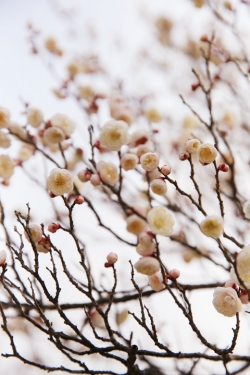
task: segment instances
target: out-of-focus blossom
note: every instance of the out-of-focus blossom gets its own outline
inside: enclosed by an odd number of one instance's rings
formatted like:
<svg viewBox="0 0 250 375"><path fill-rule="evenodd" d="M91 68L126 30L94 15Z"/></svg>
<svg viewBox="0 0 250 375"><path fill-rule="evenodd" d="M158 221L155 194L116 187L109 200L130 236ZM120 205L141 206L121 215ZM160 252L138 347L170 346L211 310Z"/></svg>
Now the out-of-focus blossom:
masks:
<svg viewBox="0 0 250 375"><path fill-rule="evenodd" d="M0 177L4 178L5 179L9 179L14 173L14 168L16 164L15 163L8 155L0 155Z"/></svg>
<svg viewBox="0 0 250 375"><path fill-rule="evenodd" d="M165 195L167 191L167 185L164 179L160 178L156 178L158 179L153 180L150 185L152 192L158 195Z"/></svg>
<svg viewBox="0 0 250 375"><path fill-rule="evenodd" d="M9 134L7 134L2 131L0 131L0 147L5 149L9 148L11 144L11 140L9 136L7 135Z"/></svg>
<svg viewBox="0 0 250 375"><path fill-rule="evenodd" d="M126 170L126 171L135 169L136 166L138 162L138 158L135 154L129 153L125 153L121 158L121 165L124 170Z"/></svg>
<svg viewBox="0 0 250 375"><path fill-rule="evenodd" d="M162 117L158 110L154 108L150 108L152 109L148 109L145 113L145 115L149 122L153 122L156 123L161 121L162 119Z"/></svg>
<svg viewBox="0 0 250 375"><path fill-rule="evenodd" d="M39 127L42 123L44 119L44 117L43 113L40 109L33 107L29 107L27 111L27 123L31 125L31 126L35 128Z"/></svg>
<svg viewBox="0 0 250 375"><path fill-rule="evenodd" d="M74 132L75 126L74 122L68 116L64 114L55 114L50 120L50 122L52 126L59 127L65 134L68 137Z"/></svg>
<svg viewBox="0 0 250 375"><path fill-rule="evenodd" d="M101 144L109 149L109 150L114 151L119 151L121 147L129 142L129 137L128 126L126 122L122 121L111 120L107 122L106 122L102 128L101 127L100 136L100 140Z"/></svg>
<svg viewBox="0 0 250 375"><path fill-rule="evenodd" d="M0 107L0 128L7 128L10 122L10 119L11 115L8 109L3 107Z"/></svg>
<svg viewBox="0 0 250 375"><path fill-rule="evenodd" d="M100 177L103 182L108 184L113 185L118 181L119 177L118 171L116 166L112 163L104 162L105 161L100 161L97 166L98 172L99 170Z"/></svg>
<svg viewBox="0 0 250 375"><path fill-rule="evenodd" d="M145 144L150 138L150 134L148 130L146 129L137 129L131 134L130 139L129 146L130 148L137 147L137 146Z"/></svg>
<svg viewBox="0 0 250 375"><path fill-rule="evenodd" d="M60 127L53 126L46 129L43 134L44 139L49 143L55 144L57 143L61 143L65 138L65 134L62 129L58 128Z"/></svg>
<svg viewBox="0 0 250 375"><path fill-rule="evenodd" d="M126 220L127 224L127 229L129 232L134 234L138 236L141 233L147 230L147 225L146 221L141 218L135 214L131 214Z"/></svg>
<svg viewBox="0 0 250 375"><path fill-rule="evenodd" d="M29 227L30 233L33 240L36 244L42 237L42 230L40 225L33 223L35 224L30 224ZM24 232L24 234L27 240L30 242L30 238L27 232Z"/></svg>

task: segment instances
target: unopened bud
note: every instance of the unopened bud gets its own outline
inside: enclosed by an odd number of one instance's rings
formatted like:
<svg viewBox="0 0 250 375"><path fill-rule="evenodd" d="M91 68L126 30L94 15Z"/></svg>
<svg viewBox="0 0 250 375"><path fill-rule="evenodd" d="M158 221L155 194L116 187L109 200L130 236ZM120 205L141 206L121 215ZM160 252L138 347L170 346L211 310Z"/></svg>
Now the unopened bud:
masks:
<svg viewBox="0 0 250 375"><path fill-rule="evenodd" d="M79 172L78 175L77 175L81 182L86 182L90 180L92 174L87 170L83 170Z"/></svg>
<svg viewBox="0 0 250 375"><path fill-rule="evenodd" d="M174 270L171 270L169 274L170 274L170 275L173 279L177 279L180 275L180 271L176 269L172 269Z"/></svg>
<svg viewBox="0 0 250 375"><path fill-rule="evenodd" d="M179 160L183 161L189 159L189 155L186 153L181 153L179 156Z"/></svg>
<svg viewBox="0 0 250 375"><path fill-rule="evenodd" d="M117 254L112 252L107 255L107 260L110 265L112 265L117 262L118 258Z"/></svg>
<svg viewBox="0 0 250 375"><path fill-rule="evenodd" d="M105 268L109 268L113 266L113 265L108 262L105 262L104 264Z"/></svg>
<svg viewBox="0 0 250 375"><path fill-rule="evenodd" d="M209 42L208 36L206 35L204 35L199 39L203 42Z"/></svg>
<svg viewBox="0 0 250 375"><path fill-rule="evenodd" d="M48 230L49 232L54 233L61 227L59 223L55 223L53 222L48 225Z"/></svg>
<svg viewBox="0 0 250 375"><path fill-rule="evenodd" d="M199 81L198 83L192 84L191 87L192 91L195 91L200 85Z"/></svg>
<svg viewBox="0 0 250 375"><path fill-rule="evenodd" d="M171 172L171 168L169 166L165 165L161 168L161 173L166 176L170 174Z"/></svg>
<svg viewBox="0 0 250 375"><path fill-rule="evenodd" d="M75 204L79 204L79 205L83 204L85 200L83 196L79 195L77 196L76 196L74 200Z"/></svg>
<svg viewBox="0 0 250 375"><path fill-rule="evenodd" d="M90 179L91 184L96 187L97 186L101 185L100 184L100 176L97 174L92 174L92 175Z"/></svg>
<svg viewBox="0 0 250 375"><path fill-rule="evenodd" d="M224 164L220 164L218 167L218 170L224 172L228 172L229 168L228 164L222 163Z"/></svg>
<svg viewBox="0 0 250 375"><path fill-rule="evenodd" d="M57 195L53 194L50 190L49 195L51 198L55 198L56 196Z"/></svg>

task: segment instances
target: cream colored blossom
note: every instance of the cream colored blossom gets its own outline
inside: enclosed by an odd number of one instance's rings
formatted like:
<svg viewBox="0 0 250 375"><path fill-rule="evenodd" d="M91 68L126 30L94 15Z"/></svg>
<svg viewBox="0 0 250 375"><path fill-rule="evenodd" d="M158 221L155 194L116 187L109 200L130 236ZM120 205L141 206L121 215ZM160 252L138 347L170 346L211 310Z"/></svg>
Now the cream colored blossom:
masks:
<svg viewBox="0 0 250 375"><path fill-rule="evenodd" d="M126 219L127 224L127 228L128 232L138 235L143 232L147 230L147 225L146 221L141 218L135 214L131 215Z"/></svg>
<svg viewBox="0 0 250 375"><path fill-rule="evenodd" d="M230 272L230 276L231 278L234 282L235 283L241 286L241 288L246 289L244 288L250 289L250 272L243 273L239 273L240 278L244 284L245 285L241 285L241 283L238 279L236 274L234 268L231 268Z"/></svg>
<svg viewBox="0 0 250 375"><path fill-rule="evenodd" d="M112 185L113 185L118 181L119 177L118 171L116 166L114 164L102 161L98 163L97 168L99 172L101 180L105 183Z"/></svg>
<svg viewBox="0 0 250 375"><path fill-rule="evenodd" d="M145 245L139 243L136 248L137 253L142 256L149 256L153 254L155 250L156 245L155 244L152 240L149 244Z"/></svg>
<svg viewBox="0 0 250 375"><path fill-rule="evenodd" d="M164 289L165 287L164 282L163 284L163 280L162 273L159 271L148 277L149 281L149 283L151 287L154 291L160 291Z"/></svg>
<svg viewBox="0 0 250 375"><path fill-rule="evenodd" d="M159 206L160 207L155 207L151 209L148 213L147 218L149 226L153 233L168 236L172 235L174 231L175 220L173 215L167 208Z"/></svg>
<svg viewBox="0 0 250 375"><path fill-rule="evenodd" d="M124 170L126 170L126 171L135 169L136 166L139 160L137 156L135 154L129 153L125 153L121 158L121 165Z"/></svg>
<svg viewBox="0 0 250 375"><path fill-rule="evenodd" d="M203 220L200 225L200 230L201 228L202 233L209 237L217 238L221 236L219 235L222 235L224 230L224 221L222 217L220 216L213 215L209 216L206 216Z"/></svg>
<svg viewBox="0 0 250 375"><path fill-rule="evenodd" d="M53 194L57 196L62 195L66 193L70 193L73 189L73 178L70 172L66 169L54 168L50 173L49 177L47 179L47 187Z"/></svg>
<svg viewBox="0 0 250 375"><path fill-rule="evenodd" d="M46 129L43 134L44 139L49 143L55 144L56 143L61 143L65 138L65 134L62 129L58 128L60 127L53 126Z"/></svg>
<svg viewBox="0 0 250 375"><path fill-rule="evenodd" d="M140 258L135 264L134 267L137 271L138 272L149 276L155 274L160 269L160 265L159 261L155 258L151 257L142 257L144 258Z"/></svg>
<svg viewBox="0 0 250 375"><path fill-rule="evenodd" d="M142 155L152 151L151 147L148 145L144 144L139 146L138 145L136 152L136 154L140 162L140 159Z"/></svg>
<svg viewBox="0 0 250 375"><path fill-rule="evenodd" d="M33 145L27 144L23 144L19 150L18 153L18 159L21 161L25 161L29 159L35 153L35 149Z"/></svg>
<svg viewBox="0 0 250 375"><path fill-rule="evenodd" d="M100 136L100 140L101 144L109 149L109 150L114 151L119 151L121 147L129 142L128 124L123 121L109 120L111 121L106 122L102 128L101 127Z"/></svg>
<svg viewBox="0 0 250 375"><path fill-rule="evenodd" d="M29 108L28 107L27 116L27 123L31 125L31 126L35 128L39 127L42 123L44 119L44 117L43 113L40 109L33 107Z"/></svg>
<svg viewBox="0 0 250 375"><path fill-rule="evenodd" d="M7 128L10 122L10 119L11 115L8 109L3 107L0 107L0 128Z"/></svg>
<svg viewBox="0 0 250 375"><path fill-rule="evenodd" d="M73 77L78 74L82 72L83 72L83 64L81 62L77 61L72 61L68 66L67 68L69 73L71 77Z"/></svg>
<svg viewBox="0 0 250 375"><path fill-rule="evenodd" d="M33 223L35 224L30 224L29 227L30 233L33 240L36 244L42 237L42 230L40 225ZM24 234L27 240L30 242L30 238L27 232L25 230Z"/></svg>
<svg viewBox="0 0 250 375"><path fill-rule="evenodd" d="M158 110L154 108L150 108L152 109L148 109L145 113L145 115L149 122L154 122L156 123L161 121L162 119L162 117Z"/></svg>
<svg viewBox="0 0 250 375"><path fill-rule="evenodd" d="M5 149L9 148L11 144L11 140L9 136L7 135L9 134L7 134L2 131L0 131L0 147Z"/></svg>
<svg viewBox="0 0 250 375"><path fill-rule="evenodd" d="M246 218L249 219L250 219L250 200L249 200L245 202L243 206L243 211L245 215Z"/></svg>
<svg viewBox="0 0 250 375"><path fill-rule="evenodd" d="M159 164L159 158L157 154L152 152L148 152L148 153L142 155L140 159L141 165L143 169L147 171L151 171L157 168Z"/></svg>
<svg viewBox="0 0 250 375"><path fill-rule="evenodd" d="M239 254L238 254L236 259L237 269L239 273L240 274L244 274L249 273L250 275L250 245L244 247L243 248Z"/></svg>
<svg viewBox="0 0 250 375"><path fill-rule="evenodd" d="M5 265L6 261L7 255L5 250L1 250L0 253L0 266L1 266Z"/></svg>
<svg viewBox="0 0 250 375"><path fill-rule="evenodd" d="M5 179L9 179L14 173L14 168L16 164L15 163L8 155L0 155L0 177L4 178Z"/></svg>
<svg viewBox="0 0 250 375"><path fill-rule="evenodd" d="M129 106L125 105L118 105L111 108L110 107L110 111L111 117L112 117L116 120L120 120L125 122L129 125L131 125L134 120L134 114L132 110Z"/></svg>
<svg viewBox="0 0 250 375"><path fill-rule="evenodd" d="M197 153L197 151L200 145L200 141L197 139L189 139L186 143L185 148L188 153L193 154Z"/></svg>
<svg viewBox="0 0 250 375"><path fill-rule="evenodd" d="M242 304L240 300L237 295L236 291L233 288L229 287L228 288L222 287L217 287L214 292L213 304L216 310L221 314L228 317L232 317L236 315L236 313L242 311Z"/></svg>
<svg viewBox="0 0 250 375"><path fill-rule="evenodd" d="M162 178L158 178L152 181L150 186L153 193L158 194L156 195L161 195L161 196L166 194L167 190L167 185L165 181L166 180L160 179Z"/></svg>
<svg viewBox="0 0 250 375"><path fill-rule="evenodd" d="M57 127L59 127L65 134L65 135L69 137L74 131L75 127L74 121L70 119L67 115L58 113L59 114L55 114L50 120L51 125Z"/></svg>
<svg viewBox="0 0 250 375"><path fill-rule="evenodd" d="M209 164L213 162L216 158L217 154L217 151L215 147L211 144L207 143L202 143L198 148L197 152L199 160L202 164Z"/></svg>
<svg viewBox="0 0 250 375"><path fill-rule="evenodd" d="M17 136L18 138L25 139L27 138L27 133L25 129L17 123L13 122L10 123L8 129L9 127L10 132Z"/></svg>

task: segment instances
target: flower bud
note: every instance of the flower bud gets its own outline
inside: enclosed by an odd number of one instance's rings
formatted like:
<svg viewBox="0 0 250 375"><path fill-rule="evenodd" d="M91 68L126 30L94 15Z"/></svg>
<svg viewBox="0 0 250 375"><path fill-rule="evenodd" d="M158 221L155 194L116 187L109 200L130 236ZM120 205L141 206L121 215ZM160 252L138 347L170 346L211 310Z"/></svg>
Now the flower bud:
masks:
<svg viewBox="0 0 250 375"><path fill-rule="evenodd" d="M169 273L172 278L175 279L179 278L180 274L180 271L176 269L174 269L169 272Z"/></svg>
<svg viewBox="0 0 250 375"><path fill-rule="evenodd" d="M137 156L135 154L127 153L121 157L121 165L124 170L126 170L126 171L135 169L136 165L137 165L139 160Z"/></svg>
<svg viewBox="0 0 250 375"><path fill-rule="evenodd" d="M53 222L49 224L48 227L48 231L52 233L56 233L55 232L62 227L60 225L59 223L55 223Z"/></svg>
<svg viewBox="0 0 250 375"><path fill-rule="evenodd" d="M78 177L81 182L85 182L89 181L92 175L92 173L91 173L87 170L83 170L79 172L77 176L78 176Z"/></svg>
<svg viewBox="0 0 250 375"><path fill-rule="evenodd" d="M3 251L0 251L0 266L4 266L6 263L6 261L7 255L5 250L1 250Z"/></svg>
<svg viewBox="0 0 250 375"><path fill-rule="evenodd" d="M53 194L57 196L62 195L66 193L70 193L73 189L73 178L70 172L65 169L56 168L52 169L48 178L47 179L47 187Z"/></svg>
<svg viewBox="0 0 250 375"><path fill-rule="evenodd" d="M186 153L181 153L179 156L179 160L184 161L188 159L189 159L189 155Z"/></svg>
<svg viewBox="0 0 250 375"><path fill-rule="evenodd" d="M111 254L110 252L107 256L107 260L110 265L112 265L116 263L118 259L118 257L116 253L111 252Z"/></svg>
<svg viewBox="0 0 250 375"><path fill-rule="evenodd" d="M97 165L97 168L99 172L101 180L105 183L108 184L113 185L117 182L119 178L119 174L118 173L117 168L114 164L105 162L104 161L100 161Z"/></svg>
<svg viewBox="0 0 250 375"><path fill-rule="evenodd" d="M186 143L185 147L186 151L190 154L194 154L198 152L197 151L200 145L200 141L197 139L189 139Z"/></svg>
<svg viewBox="0 0 250 375"><path fill-rule="evenodd" d="M167 186L165 180L161 178L156 178L158 179L153 180L150 185L152 192L158 195L165 195L167 191Z"/></svg>
<svg viewBox="0 0 250 375"><path fill-rule="evenodd" d="M224 172L228 172L229 168L228 164L222 163L224 164L220 164L218 167L218 170Z"/></svg>
<svg viewBox="0 0 250 375"><path fill-rule="evenodd" d="M111 120L111 121L106 122L102 128L101 129L100 136L100 140L101 144L109 149L109 150L114 151L119 151L121 147L129 142L128 124L126 122L122 121Z"/></svg>
<svg viewBox="0 0 250 375"><path fill-rule="evenodd" d="M61 143L65 138L65 134L61 128L53 126L46 129L43 134L44 139L49 143L55 144L57 143Z"/></svg>
<svg viewBox="0 0 250 375"><path fill-rule="evenodd" d="M171 172L171 168L169 166L165 165L161 168L161 173L166 176L170 174Z"/></svg>
<svg viewBox="0 0 250 375"><path fill-rule="evenodd" d="M100 176L97 174L92 174L90 180L91 184L96 187L97 186L101 185L100 184Z"/></svg>
<svg viewBox="0 0 250 375"><path fill-rule="evenodd" d="M155 153L150 152L143 154L140 159L141 165L143 169L147 171L151 171L157 168L159 164L159 158L157 154Z"/></svg>
<svg viewBox="0 0 250 375"><path fill-rule="evenodd" d="M80 195L76 196L74 200L75 204L76 204L80 205L84 203L85 201L84 197Z"/></svg>
<svg viewBox="0 0 250 375"><path fill-rule="evenodd" d="M206 216L203 220L200 225L200 228L203 233L204 234L209 237L217 238L221 236L219 235L222 235L224 230L224 221L222 217L214 215L210 215L212 216Z"/></svg>
<svg viewBox="0 0 250 375"><path fill-rule="evenodd" d="M49 252L48 248L52 247L51 246L50 242L44 237L41 237L41 238L36 245L37 251L40 253L47 253Z"/></svg>
<svg viewBox="0 0 250 375"><path fill-rule="evenodd" d="M142 232L139 236L138 240L141 245L146 246L147 246L152 243L153 239L153 233L149 231L145 232Z"/></svg>
<svg viewBox="0 0 250 375"><path fill-rule="evenodd" d="M209 164L213 162L216 158L217 154L217 151L215 147L211 144L207 143L204 143L200 145L197 151L199 160L202 164Z"/></svg>
<svg viewBox="0 0 250 375"><path fill-rule="evenodd" d="M142 256L150 256L154 253L156 245L153 241L146 245L142 245L144 244L139 243L136 248L137 253Z"/></svg>
<svg viewBox="0 0 250 375"><path fill-rule="evenodd" d="M30 224L29 227L30 233L33 240L36 244L42 237L42 230L40 225L36 224ZM27 232L24 232L24 234L27 240L30 242L30 238Z"/></svg>
<svg viewBox="0 0 250 375"><path fill-rule="evenodd" d="M127 224L127 231L134 234L138 236L141 233L147 230L147 225L146 221L141 218L135 214L131 214L126 220Z"/></svg>
<svg viewBox="0 0 250 375"><path fill-rule="evenodd" d="M140 258L135 264L134 267L136 270L138 272L149 276L152 275L158 271L159 271L160 267L160 263L159 262L156 258L150 257L142 257L144 258Z"/></svg>

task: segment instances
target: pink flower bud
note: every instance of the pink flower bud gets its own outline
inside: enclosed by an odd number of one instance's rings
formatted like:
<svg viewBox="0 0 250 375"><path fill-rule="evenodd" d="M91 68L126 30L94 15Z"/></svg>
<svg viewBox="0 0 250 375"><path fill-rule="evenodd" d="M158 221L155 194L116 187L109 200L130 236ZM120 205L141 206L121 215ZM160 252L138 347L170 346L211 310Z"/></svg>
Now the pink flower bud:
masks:
<svg viewBox="0 0 250 375"><path fill-rule="evenodd" d="M117 254L112 252L107 255L107 260L110 265L112 265L117 262L118 258Z"/></svg>
<svg viewBox="0 0 250 375"><path fill-rule="evenodd" d="M179 156L179 160L183 161L188 159L189 157L190 156L186 153L181 153Z"/></svg>
<svg viewBox="0 0 250 375"><path fill-rule="evenodd" d="M191 87L192 91L195 91L200 85L199 81L198 83L192 84Z"/></svg>
<svg viewBox="0 0 250 375"><path fill-rule="evenodd" d="M236 288L236 285L233 281L229 280L225 283L224 287L225 286L226 287L230 287L234 289Z"/></svg>
<svg viewBox="0 0 250 375"><path fill-rule="evenodd" d="M7 255L5 250L1 250L3 251L0 251L0 266L4 266L6 263L6 261Z"/></svg>
<svg viewBox="0 0 250 375"><path fill-rule="evenodd" d="M90 180L92 174L87 170L83 170L79 172L78 175L77 175L81 182L86 182Z"/></svg>
<svg viewBox="0 0 250 375"><path fill-rule="evenodd" d="M161 168L161 173L166 176L170 174L171 172L171 168L169 166L165 165Z"/></svg>
<svg viewBox="0 0 250 375"><path fill-rule="evenodd" d="M92 174L92 175L90 179L91 184L96 187L97 186L101 185L100 184L100 176L97 174Z"/></svg>
<svg viewBox="0 0 250 375"><path fill-rule="evenodd" d="M105 268L109 268L113 266L113 265L108 262L105 262L104 264Z"/></svg>
<svg viewBox="0 0 250 375"><path fill-rule="evenodd" d="M49 224L48 229L49 232L54 233L61 227L59 223L55 223L53 222Z"/></svg>
<svg viewBox="0 0 250 375"><path fill-rule="evenodd" d="M84 197L80 195L76 196L74 200L75 204L76 204L80 205L84 203L85 201Z"/></svg>
<svg viewBox="0 0 250 375"><path fill-rule="evenodd" d="M218 167L218 170L224 172L228 172L229 168L228 164L222 163L224 164L220 164Z"/></svg>
<svg viewBox="0 0 250 375"><path fill-rule="evenodd" d="M176 269L172 269L174 270L171 270L169 274L170 274L170 275L173 279L177 279L180 275L180 271Z"/></svg>

